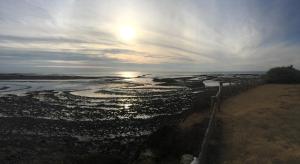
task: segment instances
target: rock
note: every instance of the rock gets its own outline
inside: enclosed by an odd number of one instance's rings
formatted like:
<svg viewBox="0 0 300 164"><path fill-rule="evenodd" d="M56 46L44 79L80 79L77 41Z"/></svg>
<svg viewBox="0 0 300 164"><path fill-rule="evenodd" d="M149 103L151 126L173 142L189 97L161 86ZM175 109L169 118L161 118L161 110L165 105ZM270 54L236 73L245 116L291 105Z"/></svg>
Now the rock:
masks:
<svg viewBox="0 0 300 164"><path fill-rule="evenodd" d="M185 154L183 155L182 156L180 162L180 164L191 164L191 163L193 160L193 155L189 154Z"/></svg>
<svg viewBox="0 0 300 164"><path fill-rule="evenodd" d="M142 152L139 156L137 161L133 163L136 164L153 164L157 163L155 161L156 155L151 151L153 150L147 149L146 150Z"/></svg>
<svg viewBox="0 0 300 164"><path fill-rule="evenodd" d="M146 149L142 154L141 152L141 157L148 158L154 158L155 156L153 152L149 149Z"/></svg>
<svg viewBox="0 0 300 164"><path fill-rule="evenodd" d="M199 162L198 158L194 157L193 161L189 164L199 164Z"/></svg>

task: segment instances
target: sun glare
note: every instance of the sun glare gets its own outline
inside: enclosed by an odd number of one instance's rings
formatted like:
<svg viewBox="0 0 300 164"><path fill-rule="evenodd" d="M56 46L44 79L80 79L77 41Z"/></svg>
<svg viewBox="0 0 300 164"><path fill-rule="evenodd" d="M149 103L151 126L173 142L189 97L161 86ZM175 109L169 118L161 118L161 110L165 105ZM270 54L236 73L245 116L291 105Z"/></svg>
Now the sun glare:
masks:
<svg viewBox="0 0 300 164"><path fill-rule="evenodd" d="M136 31L133 27L129 26L124 26L120 28L119 33L119 34L121 38L122 39L126 41L130 41L134 39L136 35Z"/></svg>
<svg viewBox="0 0 300 164"><path fill-rule="evenodd" d="M121 71L123 72L118 72L117 74L124 78L130 78L137 77L139 75L138 72L126 71Z"/></svg>

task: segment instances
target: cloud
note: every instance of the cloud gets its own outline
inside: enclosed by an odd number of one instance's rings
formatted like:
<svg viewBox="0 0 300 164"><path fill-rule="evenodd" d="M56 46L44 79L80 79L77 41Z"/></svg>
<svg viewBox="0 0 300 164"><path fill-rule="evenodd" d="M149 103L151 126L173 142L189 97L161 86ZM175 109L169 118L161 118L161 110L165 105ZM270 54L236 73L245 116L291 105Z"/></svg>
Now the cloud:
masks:
<svg viewBox="0 0 300 164"><path fill-rule="evenodd" d="M270 66L294 64L298 69L300 66L299 56L300 26L300 2L296 0L282 1L261 0L248 1L244 0L212 1L197 0L185 1L176 0L156 1L137 0L103 1L78 1L70 0L62 1L58 0L48 1L37 0L27 1L8 1L0 0L0 63L8 69L15 67L17 63L28 68L37 66L54 67L62 66L83 68L84 67L106 67L139 69L144 65L153 66L164 69L184 69L188 71L241 70L266 70ZM131 44L118 39L118 28L124 25L133 25L137 31L137 37ZM53 61L62 61L57 64Z"/></svg>
<svg viewBox="0 0 300 164"><path fill-rule="evenodd" d="M4 35L0 35L0 42L8 42L8 41L20 43L24 43L41 42L46 42L55 43L53 42L59 43L57 42L62 43L66 42L69 43L85 43L87 42L82 40L76 39L74 39L62 37L44 37L26 36L22 36Z"/></svg>

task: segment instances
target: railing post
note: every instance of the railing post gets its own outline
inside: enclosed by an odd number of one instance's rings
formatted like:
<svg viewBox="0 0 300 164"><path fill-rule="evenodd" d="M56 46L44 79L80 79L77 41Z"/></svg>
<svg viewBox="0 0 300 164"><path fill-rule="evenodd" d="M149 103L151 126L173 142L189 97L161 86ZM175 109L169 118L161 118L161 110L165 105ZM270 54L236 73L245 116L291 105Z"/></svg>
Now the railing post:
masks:
<svg viewBox="0 0 300 164"><path fill-rule="evenodd" d="M246 80L244 78L242 81L242 89L243 87L242 91L245 91L247 89L246 86Z"/></svg>
<svg viewBox="0 0 300 164"><path fill-rule="evenodd" d="M240 91L241 89L241 81L242 80L238 79L237 84L237 90L236 88L237 92L236 91L237 95Z"/></svg>
<svg viewBox="0 0 300 164"><path fill-rule="evenodd" d="M229 90L230 92L229 93L231 97L233 94L233 90L231 80L229 82Z"/></svg>
<svg viewBox="0 0 300 164"><path fill-rule="evenodd" d="M222 96L223 92L222 94L223 86L223 82L220 82L219 91L219 96L218 94L219 98L218 96L217 99L218 111L220 111L221 105Z"/></svg>
<svg viewBox="0 0 300 164"><path fill-rule="evenodd" d="M251 88L251 84L250 81L251 83L250 79L247 79L247 89L250 89Z"/></svg>
<svg viewBox="0 0 300 164"><path fill-rule="evenodd" d="M210 114L213 112L214 105L216 101L216 96L211 96L211 98L210 111L209 110Z"/></svg>

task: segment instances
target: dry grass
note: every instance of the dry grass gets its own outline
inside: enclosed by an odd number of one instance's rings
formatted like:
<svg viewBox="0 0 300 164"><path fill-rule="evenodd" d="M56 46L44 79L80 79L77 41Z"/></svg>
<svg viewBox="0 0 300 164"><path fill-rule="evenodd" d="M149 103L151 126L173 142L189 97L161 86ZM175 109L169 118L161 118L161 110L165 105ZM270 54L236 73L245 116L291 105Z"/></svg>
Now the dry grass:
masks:
<svg viewBox="0 0 300 164"><path fill-rule="evenodd" d="M292 164L300 164L300 85L264 85L248 91L225 101L222 105L222 111L220 116L224 124L224 138L223 143L224 145L221 149L221 159L224 164L277 164L283 163Z"/></svg>

